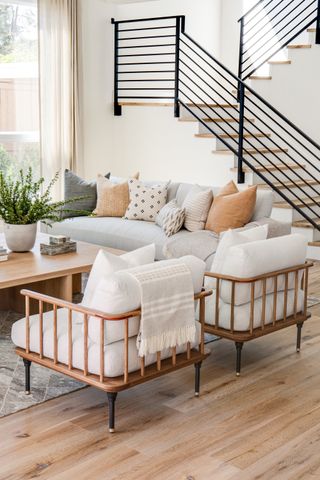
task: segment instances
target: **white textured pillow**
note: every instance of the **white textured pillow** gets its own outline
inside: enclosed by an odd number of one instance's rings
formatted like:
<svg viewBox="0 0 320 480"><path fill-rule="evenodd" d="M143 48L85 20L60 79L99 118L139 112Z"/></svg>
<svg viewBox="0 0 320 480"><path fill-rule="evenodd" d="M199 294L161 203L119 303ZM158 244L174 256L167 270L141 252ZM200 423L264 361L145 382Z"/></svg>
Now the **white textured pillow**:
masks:
<svg viewBox="0 0 320 480"><path fill-rule="evenodd" d="M120 256L115 255L105 250L101 249L98 253L90 273L81 304L87 306L93 306L91 303L95 290L102 278L112 274L118 271L145 264L151 263L155 261L155 245L152 244L124 254Z"/></svg>
<svg viewBox="0 0 320 480"><path fill-rule="evenodd" d="M165 205L160 211L156 218L156 222L163 230L165 234L169 237L177 233L182 227L184 223L185 219L185 210L179 207L177 203L176 198Z"/></svg>
<svg viewBox="0 0 320 480"><path fill-rule="evenodd" d="M120 314L140 308L141 300L141 293L138 281L133 277L132 273L139 271L148 271L162 266L164 263L169 265L178 261L185 264L190 270L192 277L194 292L199 293L202 288L203 280L205 269L205 263L201 260L192 256L187 256L179 259L159 261L153 264L144 265L123 271L119 271L112 275L101 280L94 293L91 306L100 311L111 314ZM105 334L104 343L105 345L124 339L124 321L108 322L105 322ZM96 343L100 343L100 322L95 318L89 318L88 327L89 338ZM129 320L129 336L137 335L139 328L139 318L136 317Z"/></svg>
<svg viewBox="0 0 320 480"><path fill-rule="evenodd" d="M187 195L181 207L186 210L185 211L186 216L184 225L186 229L192 232L204 229L210 207L212 203L213 199L213 194L211 189L204 190L199 186L195 184Z"/></svg>
<svg viewBox="0 0 320 480"><path fill-rule="evenodd" d="M131 178L128 183L129 187L130 202L125 215L125 219L134 220L142 220L151 222L155 222L157 215L166 203L168 191L169 182L165 184L161 185L147 186L142 182Z"/></svg>

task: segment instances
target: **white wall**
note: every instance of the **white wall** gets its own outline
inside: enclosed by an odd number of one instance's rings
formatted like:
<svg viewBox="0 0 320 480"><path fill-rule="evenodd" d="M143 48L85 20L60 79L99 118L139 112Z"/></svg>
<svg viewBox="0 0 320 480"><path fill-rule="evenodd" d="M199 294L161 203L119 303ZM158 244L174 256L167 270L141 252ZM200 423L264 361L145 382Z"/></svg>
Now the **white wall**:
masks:
<svg viewBox="0 0 320 480"><path fill-rule="evenodd" d="M95 177L98 172L104 173L113 168L115 155L113 130L114 126L113 107L113 27L110 22L115 13L115 5L109 4L102 0L81 0L82 12L82 37L81 41L83 54L82 77L82 106L84 157L84 176L88 178Z"/></svg>

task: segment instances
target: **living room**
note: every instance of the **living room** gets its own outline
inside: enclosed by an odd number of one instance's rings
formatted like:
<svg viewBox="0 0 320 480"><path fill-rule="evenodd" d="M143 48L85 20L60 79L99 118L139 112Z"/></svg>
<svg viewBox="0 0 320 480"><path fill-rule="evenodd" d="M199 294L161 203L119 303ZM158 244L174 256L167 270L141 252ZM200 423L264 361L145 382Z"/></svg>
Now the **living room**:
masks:
<svg viewBox="0 0 320 480"><path fill-rule="evenodd" d="M320 479L318 371L320 292L318 277L320 254L320 138L318 123L319 98L315 94L319 76L320 4L316 0L15 0L0 0L0 433L1 454L0 479L173 479Z"/></svg>

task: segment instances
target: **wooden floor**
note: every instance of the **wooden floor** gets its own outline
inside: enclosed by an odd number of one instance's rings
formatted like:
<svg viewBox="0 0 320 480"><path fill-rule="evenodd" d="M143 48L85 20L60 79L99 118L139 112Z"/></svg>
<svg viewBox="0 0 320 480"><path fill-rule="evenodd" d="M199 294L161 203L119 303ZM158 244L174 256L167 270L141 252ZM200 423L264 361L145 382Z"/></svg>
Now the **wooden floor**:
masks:
<svg viewBox="0 0 320 480"><path fill-rule="evenodd" d="M219 341L212 344L212 354L202 367L202 393L199 399L193 397L193 368L189 368L120 394L117 401L117 433L110 435L107 429L106 399L103 393L90 388L68 395L0 420L0 479L7 480L37 478L55 480L219 480L232 479L303 480L320 479L320 305L312 308L314 316L304 327L302 353L295 354L295 327L255 341L245 346L243 372L241 378L236 378L234 372L234 346L228 341ZM320 297L320 265L312 270L310 294Z"/></svg>

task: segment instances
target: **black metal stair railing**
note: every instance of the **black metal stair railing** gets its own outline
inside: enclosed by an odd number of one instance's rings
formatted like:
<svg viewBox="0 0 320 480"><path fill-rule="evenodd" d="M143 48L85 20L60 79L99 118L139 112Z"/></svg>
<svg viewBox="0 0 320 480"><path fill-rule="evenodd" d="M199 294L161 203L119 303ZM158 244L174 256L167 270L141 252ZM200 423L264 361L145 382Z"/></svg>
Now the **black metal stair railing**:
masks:
<svg viewBox="0 0 320 480"><path fill-rule="evenodd" d="M130 60L133 70L125 73L127 82L133 83L133 87L122 87L121 78L115 78L115 115L122 113L118 109L122 100L134 99L147 100L169 99L174 105L174 112L177 117L181 109L199 123L201 130L216 140L216 149L231 152L235 155L237 164L238 183L244 183L246 171L251 172L255 177L255 183L260 179L274 190L286 202L315 228L320 230L320 146L269 103L207 51L185 32L184 17L172 17L175 26L176 38L172 41L174 65L170 79L172 84L164 95L160 85L156 87L150 87L150 82L162 79L163 69L159 69L159 62L155 57L160 48L155 41L154 48L148 51L148 62L155 62L158 70L149 78L145 78L145 70L136 70L140 49L133 50ZM136 20L136 25L143 25L143 29L159 28L159 23L164 21L160 19L150 19ZM120 50L116 48L115 61L119 76L123 63ZM150 89L157 88L156 95L144 95ZM136 87L137 76L144 86ZM148 42L145 46L149 49L149 40L144 37L143 41ZM129 31L136 31L135 26L130 25ZM165 66L169 58L161 59ZM119 36L119 22L114 22L118 29Z"/></svg>
<svg viewBox="0 0 320 480"><path fill-rule="evenodd" d="M317 29L316 36L316 43L320 43L320 0L260 0L257 4L252 7L248 12L239 19L240 27L239 68L238 74L239 78L244 80L251 76L254 72L268 61L277 53L282 49L289 44L312 24L316 24Z"/></svg>

